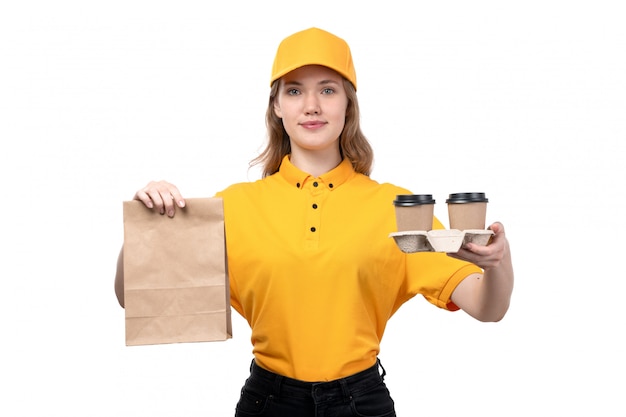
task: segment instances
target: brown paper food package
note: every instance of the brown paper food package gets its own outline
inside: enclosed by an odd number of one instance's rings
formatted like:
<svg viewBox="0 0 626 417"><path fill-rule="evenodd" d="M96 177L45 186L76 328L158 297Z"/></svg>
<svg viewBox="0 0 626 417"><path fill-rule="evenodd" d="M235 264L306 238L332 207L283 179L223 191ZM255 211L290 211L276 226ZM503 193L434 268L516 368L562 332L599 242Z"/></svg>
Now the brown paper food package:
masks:
<svg viewBox="0 0 626 417"><path fill-rule="evenodd" d="M221 198L186 198L186 207L177 211L173 219L144 206L140 201L127 201L123 202L124 236L123 252L126 346L194 342L220 341L232 338L231 310L225 248L223 203Z"/></svg>

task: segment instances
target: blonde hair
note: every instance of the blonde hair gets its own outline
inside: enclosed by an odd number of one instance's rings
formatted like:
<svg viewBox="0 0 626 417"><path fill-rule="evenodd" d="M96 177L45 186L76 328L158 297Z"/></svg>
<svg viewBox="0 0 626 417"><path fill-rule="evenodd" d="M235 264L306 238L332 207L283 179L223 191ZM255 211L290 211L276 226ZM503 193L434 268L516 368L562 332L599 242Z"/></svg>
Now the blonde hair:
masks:
<svg viewBox="0 0 626 417"><path fill-rule="evenodd" d="M343 83L348 100L345 119L345 125L339 139L340 155L344 158L349 160L356 172L369 176L373 165L373 150L366 137L362 132L360 125L360 112L355 88L351 82L344 78ZM280 82L280 79L273 83L271 87L268 106L266 112L266 122L268 141L264 150L254 159L250 163L250 167L263 164L263 178L277 172L284 157L292 152L289 137L284 128L282 121L274 112L274 105Z"/></svg>

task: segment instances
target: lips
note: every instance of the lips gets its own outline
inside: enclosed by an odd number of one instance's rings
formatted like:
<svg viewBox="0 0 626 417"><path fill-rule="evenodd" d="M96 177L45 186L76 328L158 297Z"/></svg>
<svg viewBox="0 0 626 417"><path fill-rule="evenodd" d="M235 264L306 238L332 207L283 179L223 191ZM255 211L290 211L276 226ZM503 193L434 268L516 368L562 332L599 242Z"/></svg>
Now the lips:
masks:
<svg viewBox="0 0 626 417"><path fill-rule="evenodd" d="M307 129L316 129L324 126L325 124L326 126L326 122L320 121L314 120L316 121L308 121L300 123L301 126Z"/></svg>

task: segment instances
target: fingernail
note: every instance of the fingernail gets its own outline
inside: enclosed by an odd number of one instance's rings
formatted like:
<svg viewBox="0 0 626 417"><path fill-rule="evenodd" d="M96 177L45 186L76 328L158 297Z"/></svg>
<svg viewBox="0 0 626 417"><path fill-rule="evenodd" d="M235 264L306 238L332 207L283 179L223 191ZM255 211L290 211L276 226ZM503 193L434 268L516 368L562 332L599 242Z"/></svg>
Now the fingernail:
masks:
<svg viewBox="0 0 626 417"><path fill-rule="evenodd" d="M149 202L147 202L146 206L149 208L153 208L153 204L150 200Z"/></svg>
<svg viewBox="0 0 626 417"><path fill-rule="evenodd" d="M168 215L169 217L173 217L174 216L174 212L175 211L172 210L168 211Z"/></svg>
<svg viewBox="0 0 626 417"><path fill-rule="evenodd" d="M181 207L185 207L185 203L184 200L180 200L179 202L179 206Z"/></svg>

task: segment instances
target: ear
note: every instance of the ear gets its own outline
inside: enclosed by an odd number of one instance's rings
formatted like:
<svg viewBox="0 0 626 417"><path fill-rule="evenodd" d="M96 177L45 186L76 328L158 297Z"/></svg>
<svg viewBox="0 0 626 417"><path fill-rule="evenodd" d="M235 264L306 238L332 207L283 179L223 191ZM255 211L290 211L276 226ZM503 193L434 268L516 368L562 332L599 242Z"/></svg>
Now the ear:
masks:
<svg viewBox="0 0 626 417"><path fill-rule="evenodd" d="M278 100L274 100L273 107L274 112L277 117L281 119L282 119L282 113Z"/></svg>

